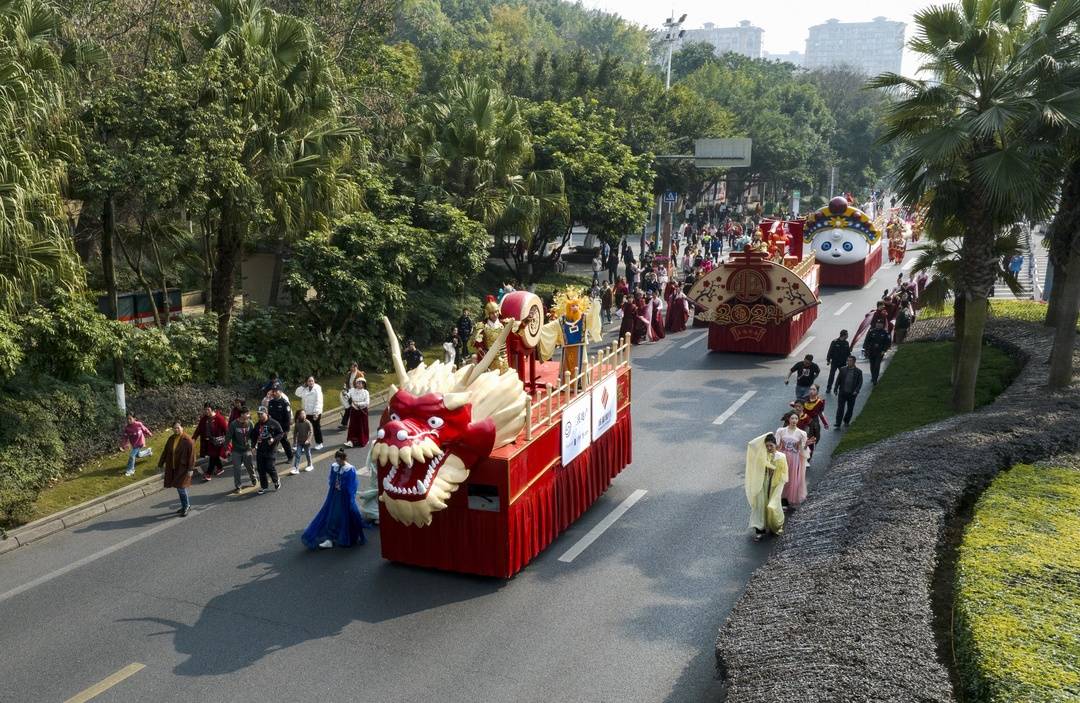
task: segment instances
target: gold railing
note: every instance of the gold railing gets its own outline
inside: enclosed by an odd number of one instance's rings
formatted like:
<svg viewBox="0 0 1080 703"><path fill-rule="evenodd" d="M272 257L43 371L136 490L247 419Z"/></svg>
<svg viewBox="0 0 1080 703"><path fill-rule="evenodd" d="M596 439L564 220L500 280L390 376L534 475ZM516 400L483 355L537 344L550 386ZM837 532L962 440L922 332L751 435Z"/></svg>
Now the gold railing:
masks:
<svg viewBox="0 0 1080 703"><path fill-rule="evenodd" d="M564 374L563 383L556 387L549 384L530 401L526 418L525 439L530 442L533 438L534 432L548 427L561 413L563 408L575 398L583 393L587 392L609 373L615 372L631 364L631 335L627 334L620 340L614 341L607 347L598 351L593 362L585 365L585 369L576 375L567 370ZM587 350L583 348L582 353L588 354Z"/></svg>

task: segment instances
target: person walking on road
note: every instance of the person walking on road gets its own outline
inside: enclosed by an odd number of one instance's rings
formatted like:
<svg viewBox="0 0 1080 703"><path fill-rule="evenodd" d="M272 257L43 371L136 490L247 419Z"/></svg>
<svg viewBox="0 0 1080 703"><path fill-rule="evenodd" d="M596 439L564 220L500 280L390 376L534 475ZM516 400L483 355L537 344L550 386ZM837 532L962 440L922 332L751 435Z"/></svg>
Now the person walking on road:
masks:
<svg viewBox="0 0 1080 703"><path fill-rule="evenodd" d="M898 345L904 342L911 326L915 319L915 314L910 302L903 298L903 295L896 318L894 326L894 343Z"/></svg>
<svg viewBox="0 0 1080 703"><path fill-rule="evenodd" d="M350 420L345 445L347 447L365 447L369 441L368 410L370 399L365 378L358 378L349 393Z"/></svg>
<svg viewBox="0 0 1080 703"><path fill-rule="evenodd" d="M788 470L788 480L783 492L783 504L793 510L805 500L807 495L806 479L805 475L808 437L807 433L798 427L799 412L790 411L782 417L782 425L773 434L777 441L777 447L784 454Z"/></svg>
<svg viewBox="0 0 1080 703"><path fill-rule="evenodd" d="M275 456L278 442L285 441L285 432L278 421L270 417L267 406L261 406L257 409L259 421L251 430L251 441L256 447L256 459L260 485L258 495L264 494L268 487L268 478L273 484L275 491L280 489L280 482L275 465Z"/></svg>
<svg viewBox="0 0 1080 703"><path fill-rule="evenodd" d="M302 455L307 457L307 465L304 471L309 472L314 468L312 460L311 443L313 431L313 425L307 417L305 410L301 409L296 412L293 425L293 444L295 450L292 469L290 471L290 475L298 475L300 471L299 466Z"/></svg>
<svg viewBox="0 0 1080 703"><path fill-rule="evenodd" d="M820 367L814 361L813 355L806 355L803 360L792 366L785 380L785 385L789 385L792 374L796 375L796 380L795 399L799 401L804 400L809 394L810 388L820 374Z"/></svg>
<svg viewBox="0 0 1080 703"><path fill-rule="evenodd" d="M608 281L604 281L600 292L600 296L602 317L604 324L612 324L612 309L614 305L614 289Z"/></svg>
<svg viewBox="0 0 1080 703"><path fill-rule="evenodd" d="M609 247L609 251L606 260L608 275L608 281L613 285L615 284L618 278L618 269L619 257L617 252L614 247Z"/></svg>
<svg viewBox="0 0 1080 703"><path fill-rule="evenodd" d="M846 364L847 358L851 352L851 347L848 341L848 330L841 330L837 339L833 340L830 345L826 360L829 366L829 374L827 382L825 394L827 395L831 393L837 372Z"/></svg>
<svg viewBox="0 0 1080 703"><path fill-rule="evenodd" d="M879 379L881 363L885 354L891 345L890 333L886 330L885 323L880 320L876 320L873 328L867 335L863 345L863 350L870 363L871 377L871 383L876 385Z"/></svg>
<svg viewBox="0 0 1080 703"><path fill-rule="evenodd" d="M226 437L228 425L224 417L213 408L208 401L204 406L204 413L200 418L192 439L200 439L199 455L208 459L203 479L204 483L210 481L213 476L218 476L224 473L224 469L222 459L226 452Z"/></svg>
<svg viewBox="0 0 1080 703"><path fill-rule="evenodd" d="M345 547L367 543L362 529L364 522L356 502L358 479L356 467L348 463L346 451L339 449L335 454L335 461L331 465L329 473L329 488L323 506L302 534L301 541L310 549L327 549L334 546Z"/></svg>
<svg viewBox="0 0 1080 703"><path fill-rule="evenodd" d="M134 476L136 460L146 444L146 438L153 434L146 425L139 421L132 412L128 412L123 432L123 442L122 446L130 448L127 465L124 476L129 477Z"/></svg>
<svg viewBox="0 0 1080 703"><path fill-rule="evenodd" d="M292 412L290 402L279 386L271 391L271 398L266 406L270 417L278 423L283 433L280 443L285 452L287 462L292 462L294 453L289 441L288 436L291 426Z"/></svg>
<svg viewBox="0 0 1080 703"><path fill-rule="evenodd" d="M232 447L231 459L234 479L234 493L238 494L242 488L241 467L246 469L252 487L256 486L255 468L252 454L251 433L253 426L249 410L243 406L238 417L229 423L227 438Z"/></svg>
<svg viewBox="0 0 1080 703"><path fill-rule="evenodd" d="M834 422L834 431L840 431L842 426L846 428L850 423L856 399L861 389L863 381L863 374L856 364L856 359L855 355L849 355L845 366L839 371L835 387L838 398L837 410Z"/></svg>
<svg viewBox="0 0 1080 703"><path fill-rule="evenodd" d="M302 385L296 389L296 396L301 399L304 412L308 421L312 426L315 450L321 450L323 446L323 436L321 428L321 419L324 408L324 395L322 389L313 376L309 376Z"/></svg>
<svg viewBox="0 0 1080 703"><path fill-rule="evenodd" d="M751 509L749 526L754 529L754 541L760 541L766 533L781 535L785 518L782 503L782 494L788 479L788 468L784 454L778 451L776 437L770 433L759 437L748 443L746 459L744 490Z"/></svg>
<svg viewBox="0 0 1080 703"><path fill-rule="evenodd" d="M599 252L593 259L591 265L592 271L592 281L593 285L599 286L602 272L604 267L604 263Z"/></svg>
<svg viewBox="0 0 1080 703"><path fill-rule="evenodd" d="M180 508L176 513L181 517L186 517L190 510L190 503L187 490L191 485L195 467L195 452L193 438L186 434L182 423L178 420L173 423L173 434L168 438L158 463L158 468L164 468L164 488L176 488L180 501Z"/></svg>
<svg viewBox="0 0 1080 703"><path fill-rule="evenodd" d="M360 378L364 377L364 372L360 371L357 362L350 363L350 368L341 391L341 400L343 407L342 415L338 429L340 431L345 431L348 425L349 417L349 409L347 399L348 392L354 385L356 378ZM463 310L463 317L467 319L468 315L466 310ZM461 322L460 318L458 324L460 330ZM471 329L471 320L469 320L470 326Z"/></svg>

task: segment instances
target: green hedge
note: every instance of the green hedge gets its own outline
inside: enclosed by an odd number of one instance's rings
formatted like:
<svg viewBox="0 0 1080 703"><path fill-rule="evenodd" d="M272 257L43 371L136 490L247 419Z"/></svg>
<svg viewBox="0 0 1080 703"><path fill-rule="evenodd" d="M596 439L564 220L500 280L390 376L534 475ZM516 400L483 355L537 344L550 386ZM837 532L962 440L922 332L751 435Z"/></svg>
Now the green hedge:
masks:
<svg viewBox="0 0 1080 703"><path fill-rule="evenodd" d="M1000 475L978 502L958 553L954 633L957 662L968 700L992 703L1061 703L1080 700L1080 469L1061 467L1051 468L1020 465Z"/></svg>

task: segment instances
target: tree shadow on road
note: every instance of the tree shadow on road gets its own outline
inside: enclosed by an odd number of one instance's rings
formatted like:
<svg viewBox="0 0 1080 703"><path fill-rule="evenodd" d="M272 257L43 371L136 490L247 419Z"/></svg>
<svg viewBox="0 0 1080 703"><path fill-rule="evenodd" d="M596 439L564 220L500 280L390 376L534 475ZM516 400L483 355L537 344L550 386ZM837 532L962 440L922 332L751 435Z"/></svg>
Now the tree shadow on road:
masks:
<svg viewBox="0 0 1080 703"><path fill-rule="evenodd" d="M256 556L236 568L246 572L249 578L205 602L194 624L158 617L131 618L123 621L159 623L169 629L156 634L173 636L175 651L187 657L173 669L180 676L211 676L238 672L255 664L268 655L312 641L328 638L341 638L358 651L376 652L365 628L349 627L357 622L375 624L491 594L503 586L503 582L398 566L380 560L377 530L368 530L368 543L362 546L313 552L301 547L298 531L286 536L278 550Z"/></svg>

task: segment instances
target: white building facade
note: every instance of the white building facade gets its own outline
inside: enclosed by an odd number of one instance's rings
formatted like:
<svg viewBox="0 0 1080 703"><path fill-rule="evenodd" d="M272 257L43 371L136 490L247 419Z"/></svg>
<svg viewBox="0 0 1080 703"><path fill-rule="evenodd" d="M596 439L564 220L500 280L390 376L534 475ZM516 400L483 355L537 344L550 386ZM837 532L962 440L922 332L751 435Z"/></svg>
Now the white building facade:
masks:
<svg viewBox="0 0 1080 703"><path fill-rule="evenodd" d="M874 76L886 72L901 73L906 26L904 22L891 21L882 16L868 22L845 23L835 19L810 28L805 57L805 67L810 70L847 67L860 72L867 76Z"/></svg>
<svg viewBox="0 0 1080 703"><path fill-rule="evenodd" d="M705 23L701 29L687 29L680 45L684 46L689 43L710 43L714 48L717 56L730 52L756 59L762 58L762 38L764 30L753 25L748 21L741 21L737 27L718 27L712 23Z"/></svg>

